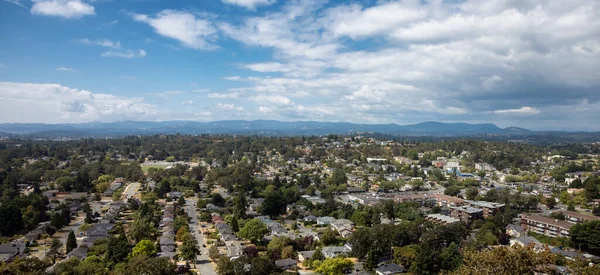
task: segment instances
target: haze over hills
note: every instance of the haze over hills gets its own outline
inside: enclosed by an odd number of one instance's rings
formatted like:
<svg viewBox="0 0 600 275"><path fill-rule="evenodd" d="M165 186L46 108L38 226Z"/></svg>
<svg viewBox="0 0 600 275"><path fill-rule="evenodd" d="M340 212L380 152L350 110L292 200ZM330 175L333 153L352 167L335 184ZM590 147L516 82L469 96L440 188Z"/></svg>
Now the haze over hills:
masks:
<svg viewBox="0 0 600 275"><path fill-rule="evenodd" d="M189 121L164 121L160 122L138 121L123 121L106 123L100 122L95 122L76 124L49 124L27 123L12 123L0 124L0 132L25 137L113 137L129 135L166 134L247 134L270 135L315 135L338 134L367 133L376 133L388 135L413 137L418 136L447 137L476 136L486 135L501 136L559 135L585 134L590 135L595 133L575 132L566 132L532 131L524 128L514 127L501 128L493 124L446 123L433 121L407 125L389 124L359 124L343 122L328 122L306 121L287 122L271 120L256 120L252 121L238 120L201 122Z"/></svg>

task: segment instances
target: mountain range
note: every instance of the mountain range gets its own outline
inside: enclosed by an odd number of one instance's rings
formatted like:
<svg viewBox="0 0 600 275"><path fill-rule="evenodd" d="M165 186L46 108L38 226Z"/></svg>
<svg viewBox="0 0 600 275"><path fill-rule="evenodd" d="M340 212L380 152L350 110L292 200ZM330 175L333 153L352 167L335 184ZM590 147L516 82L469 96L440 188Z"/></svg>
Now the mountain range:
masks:
<svg viewBox="0 0 600 275"><path fill-rule="evenodd" d="M25 123L8 123L0 124L0 136L7 136L13 138L43 138L47 139L64 138L109 137L117 137L131 135L171 134L238 134L284 136L299 135L312 135L374 133L385 135L403 137L481 137L501 139L517 139L523 137L549 138L555 140L592 141L600 140L600 133L592 132L533 131L517 127L501 128L491 123L479 124L431 122L425 122L407 125L389 124L360 124L341 122L328 122L306 121L286 122L271 120L256 120L252 121L236 120L223 121L202 122L188 121L169 121L157 122L141 121L95 122L76 124L71 123L57 124Z"/></svg>

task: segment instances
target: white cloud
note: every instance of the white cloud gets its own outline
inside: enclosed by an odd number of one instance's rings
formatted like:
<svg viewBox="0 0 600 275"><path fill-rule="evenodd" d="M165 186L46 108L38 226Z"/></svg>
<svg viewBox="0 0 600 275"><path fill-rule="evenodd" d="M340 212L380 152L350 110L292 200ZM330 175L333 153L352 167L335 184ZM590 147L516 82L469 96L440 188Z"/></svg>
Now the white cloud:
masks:
<svg viewBox="0 0 600 275"><path fill-rule="evenodd" d="M218 103L214 106L219 110L236 111L244 111L245 109L243 107L234 105L235 104Z"/></svg>
<svg viewBox="0 0 600 275"><path fill-rule="evenodd" d="M227 77L223 77L222 79L232 81L240 81L243 79L239 76L225 76Z"/></svg>
<svg viewBox="0 0 600 275"><path fill-rule="evenodd" d="M66 67L58 67L54 69L57 71L72 72L76 72L76 70L72 68Z"/></svg>
<svg viewBox="0 0 600 275"><path fill-rule="evenodd" d="M242 94L241 92L233 92L229 93L211 93L207 95L208 98L227 99L239 99Z"/></svg>
<svg viewBox="0 0 600 275"><path fill-rule="evenodd" d="M182 101L181 104L185 106L194 104L194 101L192 100L185 100L187 101Z"/></svg>
<svg viewBox="0 0 600 275"><path fill-rule="evenodd" d="M95 7L79 0L33 0L33 5L31 9L31 14L50 16L54 16L61 17L69 19L76 18L80 18L87 15L95 15Z"/></svg>
<svg viewBox="0 0 600 275"><path fill-rule="evenodd" d="M143 22L153 27L157 34L177 40L184 46L193 49L204 50L213 50L219 48L211 42L216 36L216 29L210 21L202 18L194 14L186 12L171 10L164 10L154 16L150 16L141 14L133 14L133 17L136 21Z"/></svg>
<svg viewBox="0 0 600 275"><path fill-rule="evenodd" d="M224 4L234 5L246 8L250 10L254 10L259 6L266 6L271 5L277 2L277 0L221 0Z"/></svg>
<svg viewBox="0 0 600 275"><path fill-rule="evenodd" d="M121 47L121 45L119 41L113 41L105 39L100 39L94 40L86 38L82 38L82 39L75 40L79 43L89 45L93 45L117 49Z"/></svg>
<svg viewBox="0 0 600 275"><path fill-rule="evenodd" d="M210 92L211 89L209 88L205 88L201 89L195 89L191 91L194 93L205 93ZM191 85L194 86L198 86L195 84Z"/></svg>
<svg viewBox="0 0 600 275"><path fill-rule="evenodd" d="M134 50L114 51L107 51L103 53L102 52L102 56L107 57L111 57L128 58L128 59L140 57L144 57L147 55L146 54L145 50L141 49L140 49L136 51Z"/></svg>
<svg viewBox="0 0 600 275"><path fill-rule="evenodd" d="M9 3L11 3L26 9L28 8L19 1L21 0L3 0Z"/></svg>
<svg viewBox="0 0 600 275"><path fill-rule="evenodd" d="M537 115L541 113L542 112L538 109L532 107L526 106L524 106L518 109L514 109L496 110L493 112L496 114L501 114L499 115L507 114L526 115Z"/></svg>
<svg viewBox="0 0 600 275"><path fill-rule="evenodd" d="M291 105L293 102L288 98L284 96L280 95L258 95L254 96L249 98L249 99L256 102L260 104L264 104L266 103L279 106L284 106Z"/></svg>
<svg viewBox="0 0 600 275"><path fill-rule="evenodd" d="M52 123L125 120L126 119L147 119L155 116L158 112L154 106L144 102L143 98L133 98L121 97L108 94L94 93L84 90L75 89L55 84L18 83L12 82L0 82L0 116L4 118L2 122L31 122ZM20 116L14 116L16 112Z"/></svg>

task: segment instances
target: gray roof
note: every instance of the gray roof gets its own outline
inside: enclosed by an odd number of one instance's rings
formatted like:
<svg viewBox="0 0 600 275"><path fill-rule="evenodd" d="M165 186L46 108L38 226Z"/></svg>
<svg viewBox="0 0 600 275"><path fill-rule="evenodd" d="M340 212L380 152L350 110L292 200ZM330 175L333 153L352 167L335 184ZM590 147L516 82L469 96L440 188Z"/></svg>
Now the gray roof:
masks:
<svg viewBox="0 0 600 275"><path fill-rule="evenodd" d="M393 263L391 264L387 264L380 266L376 268L375 269L376 272L384 274L396 274L401 273L405 270L398 265Z"/></svg>
<svg viewBox="0 0 600 275"><path fill-rule="evenodd" d="M279 267L285 267L295 265L297 264L297 261L289 258L285 258L287 259L283 259L275 261L275 265Z"/></svg>

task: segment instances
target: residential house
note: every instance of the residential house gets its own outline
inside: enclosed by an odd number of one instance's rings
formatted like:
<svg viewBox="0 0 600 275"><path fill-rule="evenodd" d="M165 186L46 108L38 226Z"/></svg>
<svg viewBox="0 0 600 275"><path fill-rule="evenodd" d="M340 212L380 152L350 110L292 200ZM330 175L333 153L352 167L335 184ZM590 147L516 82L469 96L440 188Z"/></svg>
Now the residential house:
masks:
<svg viewBox="0 0 600 275"><path fill-rule="evenodd" d="M512 238L517 238L521 237L522 234L523 236L523 229L521 226L512 224L508 224L505 229L507 235L508 235Z"/></svg>
<svg viewBox="0 0 600 275"><path fill-rule="evenodd" d="M350 246L344 245L346 246L331 246L323 247L322 250L322 254L327 258L335 258L341 256L347 256L352 250Z"/></svg>
<svg viewBox="0 0 600 275"><path fill-rule="evenodd" d="M400 274L404 272L404 269L398 265L393 263L389 264L385 264L375 268L375 271L377 275L389 275Z"/></svg>
<svg viewBox="0 0 600 275"><path fill-rule="evenodd" d="M303 262L310 259L313 256L315 252L315 250L310 250L312 251L302 251L298 252L298 260L301 262Z"/></svg>
<svg viewBox="0 0 600 275"><path fill-rule="evenodd" d="M20 242L12 242L10 243L0 244L0 261L3 262L9 262L13 260L19 255L20 255L25 252L25 244Z"/></svg>
<svg viewBox="0 0 600 275"><path fill-rule="evenodd" d="M332 217L326 216L325 217L321 217L317 218L317 225L328 225L334 222L336 219Z"/></svg>
<svg viewBox="0 0 600 275"><path fill-rule="evenodd" d="M288 270L297 268L297 261L289 258L285 258L287 259L282 259L275 261L275 265L282 270Z"/></svg>
<svg viewBox="0 0 600 275"><path fill-rule="evenodd" d="M77 247L67 254L67 259L74 257L79 259L80 260L84 260L86 257L88 250L88 246L84 245L80 245L82 246Z"/></svg>

